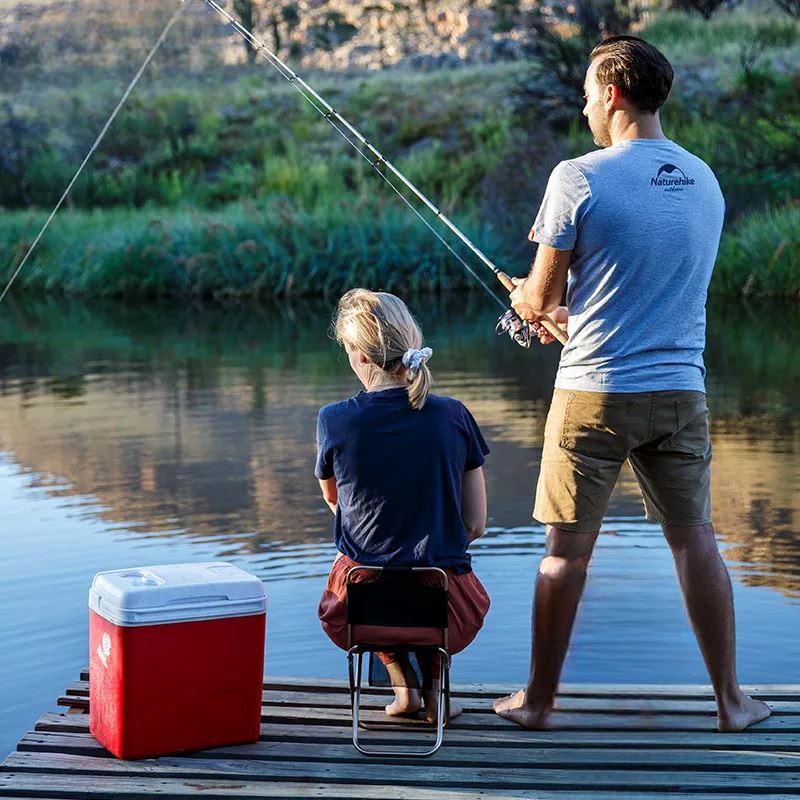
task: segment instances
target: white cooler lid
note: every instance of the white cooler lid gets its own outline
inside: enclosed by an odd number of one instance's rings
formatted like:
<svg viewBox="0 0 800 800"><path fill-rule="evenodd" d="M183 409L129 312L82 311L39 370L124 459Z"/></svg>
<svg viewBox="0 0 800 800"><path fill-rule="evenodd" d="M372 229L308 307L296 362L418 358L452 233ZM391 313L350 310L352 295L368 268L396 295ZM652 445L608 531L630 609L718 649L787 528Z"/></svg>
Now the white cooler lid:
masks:
<svg viewBox="0 0 800 800"><path fill-rule="evenodd" d="M266 611L266 597L263 584L260 579L227 562L211 562L149 566L101 572L95 575L89 595L89 607L108 621L121 626L138 626L259 614Z"/></svg>

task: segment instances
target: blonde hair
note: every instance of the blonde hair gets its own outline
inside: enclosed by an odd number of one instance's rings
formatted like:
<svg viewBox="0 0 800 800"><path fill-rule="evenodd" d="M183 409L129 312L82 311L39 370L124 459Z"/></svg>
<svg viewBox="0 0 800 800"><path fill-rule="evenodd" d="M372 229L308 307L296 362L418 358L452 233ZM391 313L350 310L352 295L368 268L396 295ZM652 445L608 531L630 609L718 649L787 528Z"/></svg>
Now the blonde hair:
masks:
<svg viewBox="0 0 800 800"><path fill-rule="evenodd" d="M374 292L361 288L356 288L345 293L339 302L333 325L335 336L340 345L360 350L371 363L377 377L380 371L392 376L399 376L404 369L403 356L408 349L421 349L423 342L421 329L404 302L394 295L383 292ZM411 407L417 410L423 407L428 396L432 382L431 372L424 360L415 371L409 371L407 388Z"/></svg>

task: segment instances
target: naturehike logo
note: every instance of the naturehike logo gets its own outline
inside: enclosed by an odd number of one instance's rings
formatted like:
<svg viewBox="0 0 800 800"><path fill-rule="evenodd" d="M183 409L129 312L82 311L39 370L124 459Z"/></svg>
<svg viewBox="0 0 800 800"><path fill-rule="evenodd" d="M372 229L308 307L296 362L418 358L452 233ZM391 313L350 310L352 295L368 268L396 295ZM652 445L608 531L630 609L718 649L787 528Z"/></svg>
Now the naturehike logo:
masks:
<svg viewBox="0 0 800 800"><path fill-rule="evenodd" d="M664 164L659 169L655 177L651 178L651 186L663 187L665 191L683 191L684 187L695 185L695 180L686 176L686 174L678 167L672 164Z"/></svg>

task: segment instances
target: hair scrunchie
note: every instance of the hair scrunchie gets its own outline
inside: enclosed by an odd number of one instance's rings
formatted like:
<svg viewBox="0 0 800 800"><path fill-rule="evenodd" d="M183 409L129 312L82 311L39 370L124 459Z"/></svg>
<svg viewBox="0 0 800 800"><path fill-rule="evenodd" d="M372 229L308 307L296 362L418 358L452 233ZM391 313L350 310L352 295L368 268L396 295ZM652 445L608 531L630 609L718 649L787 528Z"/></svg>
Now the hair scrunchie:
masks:
<svg viewBox="0 0 800 800"><path fill-rule="evenodd" d="M411 348L405 351L402 357L402 362L412 373L416 373L421 365L427 361L432 356L433 352L430 347L425 347L421 349Z"/></svg>

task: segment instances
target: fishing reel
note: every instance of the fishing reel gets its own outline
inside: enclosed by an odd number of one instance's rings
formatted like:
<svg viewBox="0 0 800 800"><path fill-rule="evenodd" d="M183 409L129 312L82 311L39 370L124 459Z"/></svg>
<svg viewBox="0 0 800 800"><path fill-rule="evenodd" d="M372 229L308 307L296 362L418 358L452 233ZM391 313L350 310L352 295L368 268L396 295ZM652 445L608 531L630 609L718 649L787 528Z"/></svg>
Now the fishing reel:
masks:
<svg viewBox="0 0 800 800"><path fill-rule="evenodd" d="M537 335L530 323L522 319L513 309L509 309L500 316L497 322L495 330L498 335L507 333L511 339L523 348L530 348L531 344Z"/></svg>

